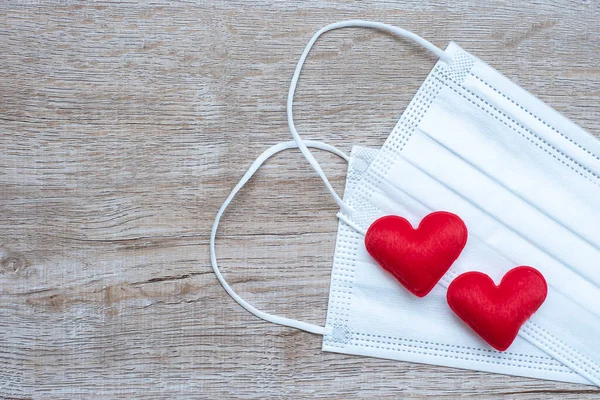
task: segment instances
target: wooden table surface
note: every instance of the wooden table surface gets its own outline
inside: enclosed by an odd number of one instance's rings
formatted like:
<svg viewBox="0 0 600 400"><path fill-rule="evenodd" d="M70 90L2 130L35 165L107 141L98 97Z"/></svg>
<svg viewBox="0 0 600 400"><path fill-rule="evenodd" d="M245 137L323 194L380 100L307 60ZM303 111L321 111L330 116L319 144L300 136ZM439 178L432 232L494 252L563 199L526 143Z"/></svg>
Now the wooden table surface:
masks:
<svg viewBox="0 0 600 400"><path fill-rule="evenodd" d="M208 235L218 207L252 161L268 146L289 139L284 100L296 61L313 32L328 23L349 18L378 20L408 28L443 48L453 39L592 133L600 133L600 5L597 1L541 0L535 2L416 0L371 2L368 6L345 1L205 2L82 3L64 0L53 3L34 1L1 2L0 11L0 397L20 399L201 398L450 398L599 398L600 392L592 387L321 352L321 337L267 323L242 310L221 288L209 264ZM261 309L323 325L337 222L336 207L319 180L296 150L276 155L241 193L225 216L217 244L224 275L238 292ZM296 97L297 128L307 137L321 139L349 151L352 145L380 146L436 60L416 46L374 31L350 29L327 34L318 44L307 63ZM335 186L341 192L345 179L345 164L334 156L318 154Z"/></svg>

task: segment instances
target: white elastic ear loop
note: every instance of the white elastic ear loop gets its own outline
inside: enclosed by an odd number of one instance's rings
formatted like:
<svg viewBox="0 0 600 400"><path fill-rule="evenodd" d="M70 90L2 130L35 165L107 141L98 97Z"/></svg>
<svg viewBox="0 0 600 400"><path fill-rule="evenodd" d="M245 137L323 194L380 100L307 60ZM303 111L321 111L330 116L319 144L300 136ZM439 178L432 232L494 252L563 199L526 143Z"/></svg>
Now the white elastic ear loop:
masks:
<svg viewBox="0 0 600 400"><path fill-rule="evenodd" d="M331 195L344 214L351 215L352 208L345 204L341 198L334 190L318 162L304 143L296 129L293 118L293 101L300 73L307 57L312 47L319 37L324 33L332 30L349 27L358 27L375 29L387 32L393 35L410 39L433 53L444 62L450 63L452 57L433 44L419 36L407 30L383 23L360 20L347 20L328 25L319 30L311 39L306 46L299 60L290 84L287 100L287 113L289 129L300 150L306 159L321 178Z"/></svg>
<svg viewBox="0 0 600 400"><path fill-rule="evenodd" d="M336 217L342 221L357 232L361 234L362 236L366 236L366 230L360 227L351 220L348 216L341 212L336 213Z"/></svg>
<svg viewBox="0 0 600 400"><path fill-rule="evenodd" d="M265 161L275 154L284 150L298 147L294 141L290 141L277 144L271 147L261 154L253 163L226 199L220 208L217 214L212 227L210 239L210 255L212 267L220 283L227 292L238 304L251 313L260 318L273 323L295 328L309 332L322 335L326 332L324 327L304 322L267 313L259 310L247 302L238 295L234 291L223 277L218 267L215 248L215 242L218 226L221 218L227 207L238 192L248 181ZM342 158L348 162L349 158L346 154L334 147L318 141L306 140L304 142L307 146L327 151L335 154Z"/></svg>

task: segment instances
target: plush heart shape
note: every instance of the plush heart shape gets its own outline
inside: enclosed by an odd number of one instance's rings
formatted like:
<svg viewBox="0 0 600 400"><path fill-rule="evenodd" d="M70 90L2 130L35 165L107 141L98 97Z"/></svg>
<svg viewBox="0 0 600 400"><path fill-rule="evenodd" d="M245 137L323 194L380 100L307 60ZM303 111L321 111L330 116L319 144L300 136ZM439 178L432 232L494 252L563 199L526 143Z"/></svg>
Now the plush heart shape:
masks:
<svg viewBox="0 0 600 400"><path fill-rule="evenodd" d="M519 266L506 273L497 287L489 276L480 272L468 272L460 275L452 281L447 290L447 300L450 307L457 315L479 335L494 348L500 351L506 350L512 343L516 337L522 324L541 306L547 295L547 284L542 274L534 268L526 266Z"/></svg>
<svg viewBox="0 0 600 400"><path fill-rule="evenodd" d="M365 246L370 255L387 271L391 274L412 293L419 297L423 297L429 293L458 257L466 244L468 234L464 222L455 214L440 211L429 214L421 221L417 229L413 228L407 220L398 216L385 216L372 223L365 236Z"/></svg>

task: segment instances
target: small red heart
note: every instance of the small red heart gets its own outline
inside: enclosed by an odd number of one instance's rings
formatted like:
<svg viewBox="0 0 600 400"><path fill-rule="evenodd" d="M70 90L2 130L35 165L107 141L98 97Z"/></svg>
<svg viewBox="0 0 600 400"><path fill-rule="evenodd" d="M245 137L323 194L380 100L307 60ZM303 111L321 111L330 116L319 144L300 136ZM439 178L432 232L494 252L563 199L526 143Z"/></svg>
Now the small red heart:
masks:
<svg viewBox="0 0 600 400"><path fill-rule="evenodd" d="M527 266L519 266L506 273L497 287L489 276L480 272L471 272L463 273L452 281L447 290L447 300L450 307L456 314L480 336L493 347L500 351L506 350L512 343L516 337L520 328L543 303L547 295L547 284L542 274L534 268Z"/></svg>
<svg viewBox="0 0 600 400"><path fill-rule="evenodd" d="M455 214L440 211L429 214L421 221L418 228L414 229L406 219L398 216L385 216L372 223L365 236L365 245L368 252L385 270L389 272L412 293L419 297L423 297L429 293L458 257L466 244L467 238L467 229L463 221Z"/></svg>

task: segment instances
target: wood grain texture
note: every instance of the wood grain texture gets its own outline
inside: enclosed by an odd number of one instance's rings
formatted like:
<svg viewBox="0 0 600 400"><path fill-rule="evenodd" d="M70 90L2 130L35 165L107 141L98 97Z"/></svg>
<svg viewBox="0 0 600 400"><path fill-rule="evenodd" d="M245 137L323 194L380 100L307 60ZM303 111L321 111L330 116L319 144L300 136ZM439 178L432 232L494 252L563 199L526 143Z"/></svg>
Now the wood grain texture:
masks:
<svg viewBox="0 0 600 400"><path fill-rule="evenodd" d="M18 1L0 4L0 397L20 399L197 398L454 398L593 399L600 393L591 387L321 352L321 337L267 324L244 311L225 294L209 266L208 233L218 207L253 159L269 145L288 139L284 103L295 62L312 33L329 22L350 18L379 20L408 28L442 47L453 39L593 133L600 132L599 106L600 100L600 5L597 1L543 0L527 3L508 0L437 0L375 1L368 4L340 1L237 2L63 2ZM336 226L335 207L319 180L296 151L288 151L269 161L227 211L217 244L224 274L238 292L261 309L320 324L324 323ZM377 32L351 29L326 35L311 55L298 88L296 111L298 129L307 137L322 139L348 151L352 144L380 146L436 60L416 47ZM345 181L345 165L334 156L318 155L338 191Z"/></svg>

